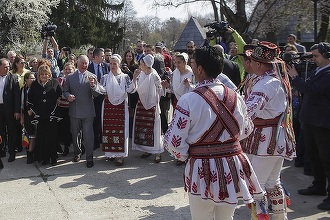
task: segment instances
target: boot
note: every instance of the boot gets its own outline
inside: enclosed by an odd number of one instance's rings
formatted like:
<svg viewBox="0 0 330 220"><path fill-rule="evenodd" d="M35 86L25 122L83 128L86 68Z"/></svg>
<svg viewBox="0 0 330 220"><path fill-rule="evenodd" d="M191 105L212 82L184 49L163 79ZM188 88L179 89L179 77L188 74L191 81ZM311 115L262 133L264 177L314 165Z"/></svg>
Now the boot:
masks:
<svg viewBox="0 0 330 220"><path fill-rule="evenodd" d="M27 164L32 164L34 162L33 153L34 152L27 151Z"/></svg>
<svg viewBox="0 0 330 220"><path fill-rule="evenodd" d="M286 202L285 195L283 188L280 186L276 186L272 189L266 189L268 197L269 197L269 203L271 204L273 213L272 218L274 220L287 220L286 206Z"/></svg>

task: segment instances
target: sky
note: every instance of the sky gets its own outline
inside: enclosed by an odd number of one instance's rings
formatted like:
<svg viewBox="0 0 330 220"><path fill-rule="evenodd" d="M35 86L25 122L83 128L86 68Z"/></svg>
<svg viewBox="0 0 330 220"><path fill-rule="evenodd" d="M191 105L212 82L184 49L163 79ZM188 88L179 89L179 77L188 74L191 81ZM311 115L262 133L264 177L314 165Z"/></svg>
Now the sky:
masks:
<svg viewBox="0 0 330 220"><path fill-rule="evenodd" d="M152 1L150 0L131 0L137 13L137 17L151 16L155 16L159 17L162 21L169 19L170 17L174 17L177 19L189 19L191 15L194 16L201 16L207 14L213 14L213 11L211 6L210 3L203 3L205 4L199 3L192 3L181 6L177 8L173 7L169 8L164 8L164 7L157 9L153 9L151 6Z"/></svg>

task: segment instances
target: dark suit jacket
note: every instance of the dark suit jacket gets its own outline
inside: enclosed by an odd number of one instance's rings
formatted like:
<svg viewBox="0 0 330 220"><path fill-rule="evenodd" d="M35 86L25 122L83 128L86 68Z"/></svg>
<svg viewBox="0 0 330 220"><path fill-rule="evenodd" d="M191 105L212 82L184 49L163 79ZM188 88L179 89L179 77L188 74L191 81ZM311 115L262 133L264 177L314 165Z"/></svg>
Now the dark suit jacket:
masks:
<svg viewBox="0 0 330 220"><path fill-rule="evenodd" d="M303 94L303 98L299 117L302 122L312 125L325 128L330 129L330 66L320 71L317 75L313 75L305 82L301 77L297 77L292 81L292 85L300 92Z"/></svg>
<svg viewBox="0 0 330 220"><path fill-rule="evenodd" d="M6 114L12 115L12 118L14 113L20 113L21 107L21 95L18 81L18 77L16 74L8 73L8 74L5 80L4 90L2 96L3 94L3 99L5 107L5 110Z"/></svg>
<svg viewBox="0 0 330 220"><path fill-rule="evenodd" d="M109 73L110 71L110 67L108 63L102 62L104 63L101 63L102 70L104 75ZM88 69L87 70L92 73L96 75L97 73L95 69L94 68L94 63L92 62L88 65Z"/></svg>
<svg viewBox="0 0 330 220"><path fill-rule="evenodd" d="M240 71L239 67L237 63L228 59L224 59L224 67L222 73L224 74L237 86L239 85L241 81L240 76Z"/></svg>

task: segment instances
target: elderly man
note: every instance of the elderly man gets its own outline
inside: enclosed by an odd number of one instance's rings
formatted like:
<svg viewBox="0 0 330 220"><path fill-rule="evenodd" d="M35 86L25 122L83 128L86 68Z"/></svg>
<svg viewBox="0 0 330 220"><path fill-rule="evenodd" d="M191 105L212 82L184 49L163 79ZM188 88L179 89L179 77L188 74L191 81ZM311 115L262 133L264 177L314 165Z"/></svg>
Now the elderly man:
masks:
<svg viewBox="0 0 330 220"><path fill-rule="evenodd" d="M93 146L94 140L93 123L95 115L95 111L93 98L101 94L101 88L97 80L95 75L87 70L89 60L86 55L80 55L78 58L77 67L78 67L77 71L67 77L66 82L64 86L64 97L67 98L70 103L69 106L69 112L75 157L73 158L73 162L79 162L82 153L81 144L79 140L78 135L82 129L83 135L83 143L85 147L86 153L87 168L90 168L94 166L93 159Z"/></svg>

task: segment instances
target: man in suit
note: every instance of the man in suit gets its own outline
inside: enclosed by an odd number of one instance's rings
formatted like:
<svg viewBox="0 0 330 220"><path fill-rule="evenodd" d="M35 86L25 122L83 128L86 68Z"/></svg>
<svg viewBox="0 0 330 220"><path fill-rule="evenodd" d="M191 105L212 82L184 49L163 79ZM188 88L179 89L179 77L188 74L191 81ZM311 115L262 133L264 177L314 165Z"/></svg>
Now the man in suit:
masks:
<svg viewBox="0 0 330 220"><path fill-rule="evenodd" d="M67 98L70 103L69 106L69 112L75 157L73 158L73 162L77 162L81 160L80 159L82 151L80 142L78 136L82 129L83 135L83 143L85 147L86 155L87 167L90 168L94 166L93 159L93 142L94 138L93 123L95 115L95 111L93 97L96 97L101 94L100 88L100 84L98 83L95 75L87 70L89 60L86 55L82 55L78 57L77 67L77 71L67 77L66 82L64 86L64 97Z"/></svg>
<svg viewBox="0 0 330 220"><path fill-rule="evenodd" d="M303 99L299 115L299 119L303 123L304 135L305 150L309 156L314 178L312 185L305 189L298 190L298 193L302 195L311 195L328 196L317 207L321 210L330 210L330 146L329 148L330 140L330 87L330 43L322 42L311 47L311 51L313 56L312 60L318 67L315 73L305 81L303 78L299 76L293 65L288 67L289 71L288 72L292 80L292 84L297 90L303 94Z"/></svg>
<svg viewBox="0 0 330 220"><path fill-rule="evenodd" d="M110 68L108 63L104 62L105 58L105 56L104 49L100 48L96 48L93 52L93 61L88 65L88 69L87 70L95 75L99 83L104 74L108 74ZM98 95L100 96L94 98L94 103L96 116L95 116L93 125L94 133L94 150L100 147L100 145L102 142L102 125L101 121L102 105L104 99L104 95Z"/></svg>
<svg viewBox="0 0 330 220"><path fill-rule="evenodd" d="M302 45L297 43L296 41L297 39L296 35L292 34L289 34L287 37L287 42L291 44L295 45L298 51L298 52L306 54L304 53L306 53L306 49L305 46Z"/></svg>
<svg viewBox="0 0 330 220"><path fill-rule="evenodd" d="M0 136L2 136L4 140L0 145L1 155L3 158L6 153L4 147L6 141L8 145L8 151L10 155L8 159L8 163L14 161L16 153L15 148L19 144L15 142L18 141L16 128L15 123L20 117L20 92L17 74L13 74L9 72L10 65L8 60L3 57L0 61ZM5 140L8 136L8 141Z"/></svg>

